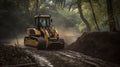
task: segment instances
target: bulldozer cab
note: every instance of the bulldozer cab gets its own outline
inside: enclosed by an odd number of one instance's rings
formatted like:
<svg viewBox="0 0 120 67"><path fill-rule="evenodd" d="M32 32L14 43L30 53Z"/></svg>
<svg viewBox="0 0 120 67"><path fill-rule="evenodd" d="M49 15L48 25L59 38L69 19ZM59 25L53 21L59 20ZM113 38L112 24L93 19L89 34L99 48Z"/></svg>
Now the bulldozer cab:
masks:
<svg viewBox="0 0 120 67"><path fill-rule="evenodd" d="M42 28L46 28L51 27L51 24L52 20L50 16L51 15L38 15L40 16L35 16L35 25L37 29L38 27L38 29L42 27Z"/></svg>

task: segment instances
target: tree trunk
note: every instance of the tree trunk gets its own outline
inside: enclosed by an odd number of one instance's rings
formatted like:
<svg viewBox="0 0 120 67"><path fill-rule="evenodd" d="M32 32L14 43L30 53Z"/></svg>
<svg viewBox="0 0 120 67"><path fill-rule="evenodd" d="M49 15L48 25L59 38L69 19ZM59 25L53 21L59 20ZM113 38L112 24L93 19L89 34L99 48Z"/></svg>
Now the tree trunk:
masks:
<svg viewBox="0 0 120 67"><path fill-rule="evenodd" d="M84 18L81 6L81 0L77 0L77 4L80 16L82 20L85 24L88 32L90 32L91 29L89 24L87 20Z"/></svg>
<svg viewBox="0 0 120 67"><path fill-rule="evenodd" d="M99 25L98 25L97 21L94 10L92 4L91 0L87 0L89 1L92 12L93 16L96 26L97 30L100 31Z"/></svg>
<svg viewBox="0 0 120 67"><path fill-rule="evenodd" d="M116 25L113 13L112 0L107 0L107 6L108 18L109 27L111 32L117 31L116 30Z"/></svg>
<svg viewBox="0 0 120 67"><path fill-rule="evenodd" d="M38 10L39 4L39 0L36 0L35 4L35 8L36 16L38 14Z"/></svg>
<svg viewBox="0 0 120 67"><path fill-rule="evenodd" d="M68 9L70 12L71 10L71 9L74 4L75 3L71 3Z"/></svg>

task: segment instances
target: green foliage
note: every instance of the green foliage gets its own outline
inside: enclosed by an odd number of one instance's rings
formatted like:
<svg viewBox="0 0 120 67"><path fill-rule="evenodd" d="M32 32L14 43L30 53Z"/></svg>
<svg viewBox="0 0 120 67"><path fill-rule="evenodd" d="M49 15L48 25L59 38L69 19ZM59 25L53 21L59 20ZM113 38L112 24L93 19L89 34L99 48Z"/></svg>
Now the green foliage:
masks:
<svg viewBox="0 0 120 67"><path fill-rule="evenodd" d="M34 23L33 23L34 21L33 17L36 13L36 0L0 0L0 26L0 30L2 30L1 34L6 34L6 35L13 32L14 33L16 31L21 32L25 32L26 27L33 27ZM77 0L45 0L38 0L39 2L38 8L38 12L41 14L51 14L55 23L55 25L59 26L62 25L65 27L70 28L74 28L81 31L85 31L86 29L84 22L83 24L82 22L79 16L79 15L76 3ZM95 11L96 18L101 30L106 31L108 30L108 23L106 22L107 20L107 15L106 0L92 0L92 4ZM96 25L95 27L94 21L91 10L90 5L89 6L88 0L82 0L82 5L83 13L85 17L89 22L92 28L92 31L95 31L96 29ZM115 0L113 1L114 13L115 17L120 18L120 3L119 5L120 0ZM119 20L118 22L120 23Z"/></svg>
<svg viewBox="0 0 120 67"><path fill-rule="evenodd" d="M120 18L120 0L113 0L113 6L114 14L115 16L119 16Z"/></svg>
<svg viewBox="0 0 120 67"><path fill-rule="evenodd" d="M58 13L61 15L61 18L64 18L62 20L59 20L61 22L61 24L65 24L66 27L75 27L76 26L76 24L80 24L80 18L79 18L79 15L73 11L69 12L68 9L64 8L63 10L57 9ZM61 21L62 21L62 22Z"/></svg>
<svg viewBox="0 0 120 67"><path fill-rule="evenodd" d="M30 0L23 1L25 0L19 0L21 1L17 0L0 0L0 21L1 19L0 26L1 24L0 29L2 32L0 32L1 33L0 37L3 37L3 35L6 36L10 36L8 35L13 36L14 36L15 31L17 31L22 32L25 27L26 23L25 25L25 22L29 22L28 19L29 21L28 9L29 5L28 7L29 1ZM12 34L12 35L9 34L13 33Z"/></svg>

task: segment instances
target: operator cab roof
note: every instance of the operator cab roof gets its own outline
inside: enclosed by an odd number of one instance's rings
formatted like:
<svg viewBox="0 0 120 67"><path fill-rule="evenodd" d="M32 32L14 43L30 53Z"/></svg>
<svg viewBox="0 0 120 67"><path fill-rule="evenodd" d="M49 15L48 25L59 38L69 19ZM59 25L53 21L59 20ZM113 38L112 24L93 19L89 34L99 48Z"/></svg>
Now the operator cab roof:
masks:
<svg viewBox="0 0 120 67"><path fill-rule="evenodd" d="M38 15L34 16L36 18L41 17L46 18L50 18L52 16L50 15Z"/></svg>

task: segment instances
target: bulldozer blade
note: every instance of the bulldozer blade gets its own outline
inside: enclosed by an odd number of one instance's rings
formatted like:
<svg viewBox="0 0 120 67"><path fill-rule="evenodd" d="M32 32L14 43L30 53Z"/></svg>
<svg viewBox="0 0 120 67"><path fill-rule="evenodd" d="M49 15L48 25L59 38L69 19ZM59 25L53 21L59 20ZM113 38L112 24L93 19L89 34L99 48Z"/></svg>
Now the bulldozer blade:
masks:
<svg viewBox="0 0 120 67"><path fill-rule="evenodd" d="M64 49L64 40L60 40L56 41L49 41L48 43L48 47L46 48L51 49Z"/></svg>

